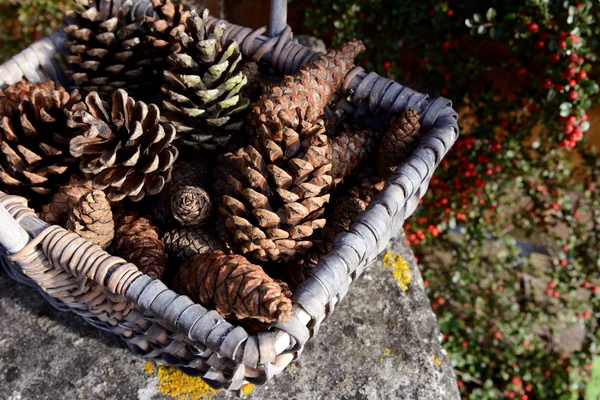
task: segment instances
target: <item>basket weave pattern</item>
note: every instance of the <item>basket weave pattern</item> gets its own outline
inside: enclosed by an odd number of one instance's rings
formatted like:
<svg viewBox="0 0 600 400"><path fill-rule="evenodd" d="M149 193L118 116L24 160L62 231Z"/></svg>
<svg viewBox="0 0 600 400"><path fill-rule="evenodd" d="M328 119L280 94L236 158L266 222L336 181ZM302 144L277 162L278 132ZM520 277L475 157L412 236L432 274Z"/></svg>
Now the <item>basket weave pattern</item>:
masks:
<svg viewBox="0 0 600 400"><path fill-rule="evenodd" d="M457 117L448 100L440 98L434 100L390 80L356 67L346 77L341 92L351 95L352 101L338 100L337 107L354 115L375 117L403 111L410 107L415 108L421 116L422 135L418 147L387 182L384 189L355 221L349 231L337 236L332 251L322 258L309 279L302 284L293 296L294 311L290 322L272 324L269 331L252 335L226 321L214 310L209 310L170 290L161 282L142 274L136 266L110 254L59 226L51 226L40 220L21 197L1 194L0 201L33 239L18 253L3 258L1 262L12 278L40 290L48 301L61 310L76 312L96 327L118 334L135 353L164 364L174 365L211 381L215 385L237 390L246 381L262 385L300 355L306 342L317 334L320 325L344 297L350 286L401 229L405 219L413 213L435 169L458 136ZM221 41L236 40L245 57L269 62L277 71L286 74L296 72L302 64L315 56L314 52L294 42L289 27L279 37L264 38L265 27L257 30L229 24ZM68 88L68 82L57 57L64 51L64 34L56 32L17 55L0 67L0 88L26 78L33 81L52 80ZM151 15L152 10L147 0L138 0L131 12L141 15Z"/></svg>

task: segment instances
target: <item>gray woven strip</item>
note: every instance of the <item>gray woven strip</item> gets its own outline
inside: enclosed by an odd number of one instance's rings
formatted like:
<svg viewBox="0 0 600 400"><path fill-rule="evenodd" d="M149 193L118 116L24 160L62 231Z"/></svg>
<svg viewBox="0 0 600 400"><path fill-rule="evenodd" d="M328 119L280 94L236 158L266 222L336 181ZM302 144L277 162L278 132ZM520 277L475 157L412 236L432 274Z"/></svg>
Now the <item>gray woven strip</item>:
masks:
<svg viewBox="0 0 600 400"><path fill-rule="evenodd" d="M240 347L248 338L248 333L241 327L236 327L228 333L222 342L218 352L225 357L236 360L238 359L237 352Z"/></svg>
<svg viewBox="0 0 600 400"><path fill-rule="evenodd" d="M272 332L258 332L258 339L260 358L260 364L264 364L267 366L271 363L275 361L277 355L275 349L274 336Z"/></svg>

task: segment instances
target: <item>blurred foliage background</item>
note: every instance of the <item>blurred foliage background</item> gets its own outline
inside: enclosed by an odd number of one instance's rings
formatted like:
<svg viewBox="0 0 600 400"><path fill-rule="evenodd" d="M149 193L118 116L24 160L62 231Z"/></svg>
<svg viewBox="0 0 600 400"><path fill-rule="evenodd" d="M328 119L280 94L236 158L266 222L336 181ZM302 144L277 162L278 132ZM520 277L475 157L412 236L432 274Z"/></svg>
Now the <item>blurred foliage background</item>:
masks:
<svg viewBox="0 0 600 400"><path fill-rule="evenodd" d="M446 348L451 355L463 397L473 399L599 399L600 391L599 329L600 307L600 162L594 144L600 143L600 122L598 66L600 2L594 1L507 0L410 2L397 0L315 0L290 2L289 20L296 33L313 33L335 46L355 36L365 42L368 50L358 58L363 67L422 91L452 99L460 115L461 137L437 171L417 213L404 225L408 240L416 250L433 307L438 316ZM0 61L7 59L25 46L58 28L71 1L33 0L4 0L0 5ZM255 27L267 22L267 0L250 0L242 2L199 2L234 22Z"/></svg>

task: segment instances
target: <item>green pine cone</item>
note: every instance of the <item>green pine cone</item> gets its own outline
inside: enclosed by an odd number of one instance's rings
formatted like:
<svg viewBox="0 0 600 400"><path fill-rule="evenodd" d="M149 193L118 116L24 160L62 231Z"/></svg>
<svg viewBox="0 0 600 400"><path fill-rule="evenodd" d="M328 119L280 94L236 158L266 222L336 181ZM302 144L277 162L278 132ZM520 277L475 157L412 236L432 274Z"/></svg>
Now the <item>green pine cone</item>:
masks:
<svg viewBox="0 0 600 400"><path fill-rule="evenodd" d="M226 26L223 21L208 28L208 10L204 10L201 17L193 10L186 22L186 32L178 32L177 38L181 46L181 51L169 56L170 69L164 72L165 83L161 89L167 98L164 102L165 113L175 127L181 143L197 148L214 149L220 146L225 146L234 132L242 127L250 100L240 91L248 81L240 69L241 54L236 42L231 41L223 48L219 42Z"/></svg>

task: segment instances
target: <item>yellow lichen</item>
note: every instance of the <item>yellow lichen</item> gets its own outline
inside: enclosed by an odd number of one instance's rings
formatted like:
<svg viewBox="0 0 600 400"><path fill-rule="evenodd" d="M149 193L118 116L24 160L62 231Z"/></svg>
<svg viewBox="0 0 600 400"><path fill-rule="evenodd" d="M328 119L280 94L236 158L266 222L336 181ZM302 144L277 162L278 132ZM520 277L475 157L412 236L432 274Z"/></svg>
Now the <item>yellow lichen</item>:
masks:
<svg viewBox="0 0 600 400"><path fill-rule="evenodd" d="M243 396L247 396L254 390L255 386L252 384L246 384L241 387L241 392Z"/></svg>
<svg viewBox="0 0 600 400"><path fill-rule="evenodd" d="M383 262L384 266L392 268L392 274L394 278L398 281L402 290L404 291L408 290L408 285L411 281L411 274L410 269L407 263L401 256L397 256L392 253L387 251L383 258Z"/></svg>
<svg viewBox="0 0 600 400"><path fill-rule="evenodd" d="M379 358L379 361L382 362L386 359L384 358L388 356L391 354L391 350L390 348L386 348L383 353L382 355L383 356Z"/></svg>
<svg viewBox="0 0 600 400"><path fill-rule="evenodd" d="M207 385L202 379L190 376L185 374L176 368L172 367L158 366L156 370L154 366L151 362L145 364L144 369L147 374L157 374L159 381L159 385L157 389L162 394L181 400L209 400L216 392L216 390Z"/></svg>
<svg viewBox="0 0 600 400"><path fill-rule="evenodd" d="M432 354L432 358L434 361L434 362L437 366L441 366L441 360L438 358L437 358L435 354Z"/></svg>

